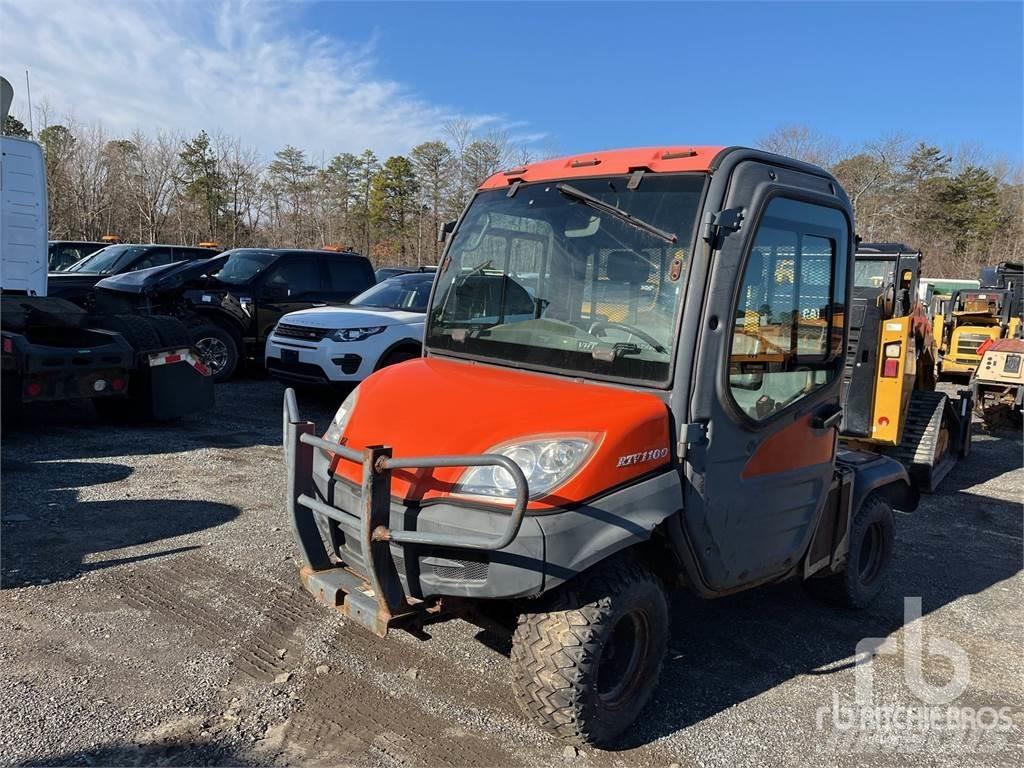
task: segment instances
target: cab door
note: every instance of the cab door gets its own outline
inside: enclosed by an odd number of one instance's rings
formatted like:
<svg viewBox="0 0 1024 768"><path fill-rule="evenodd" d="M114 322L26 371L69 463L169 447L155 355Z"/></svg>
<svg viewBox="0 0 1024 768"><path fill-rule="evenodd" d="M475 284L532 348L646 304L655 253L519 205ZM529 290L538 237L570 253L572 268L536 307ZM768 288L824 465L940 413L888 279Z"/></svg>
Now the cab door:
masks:
<svg viewBox="0 0 1024 768"><path fill-rule="evenodd" d="M256 291L257 305L256 315L257 325L256 332L257 340L262 343L279 320L287 313L309 308L318 303L322 303L323 269L319 256L314 253L288 253L281 256L265 273Z"/></svg>
<svg viewBox="0 0 1024 768"><path fill-rule="evenodd" d="M782 575L798 564L810 541L832 479L840 415L840 390L844 345L844 309L852 265L850 208L843 191L829 178L747 159L734 167L722 208L743 214L740 227L710 236L702 323L694 341L688 424L679 425L686 433L703 432L686 450L683 523L704 591L722 593Z"/></svg>

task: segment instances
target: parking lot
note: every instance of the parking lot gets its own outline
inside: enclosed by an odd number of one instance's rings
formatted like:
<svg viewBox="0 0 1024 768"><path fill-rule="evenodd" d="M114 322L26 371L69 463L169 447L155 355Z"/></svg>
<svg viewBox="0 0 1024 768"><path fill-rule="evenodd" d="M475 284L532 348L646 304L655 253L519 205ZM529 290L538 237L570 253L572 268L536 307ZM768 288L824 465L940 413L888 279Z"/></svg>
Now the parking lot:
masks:
<svg viewBox="0 0 1024 768"><path fill-rule="evenodd" d="M432 627L429 643L397 631L383 642L316 605L298 585L294 546L283 508L284 480L280 448L280 385L249 375L218 388L215 411L168 426L114 427L100 424L86 405L39 410L30 429L3 433L2 577L0 762L33 765L249 764L666 766L833 765L869 760L877 764L1020 765L1024 756L1024 579L1021 575L1024 480L1020 434L986 434L976 422L973 452L913 514L898 514L897 566L882 599L861 614L829 608L810 599L797 583L770 586L710 603L677 593L673 603L674 635L656 697L618 750L568 749L521 718L508 687L507 641L459 621ZM921 596L924 678L937 687L950 678L950 660L928 650L930 640L943 637L967 651L970 684L955 702L962 707L1008 707L1016 727L969 747L939 738L914 749L886 748L867 758L830 731L819 708L854 699L855 649L861 638L892 636L905 651L904 596ZM885 703L911 703L904 653L877 655L872 664L874 698ZM301 406L323 426L334 410L336 398L300 398Z"/></svg>

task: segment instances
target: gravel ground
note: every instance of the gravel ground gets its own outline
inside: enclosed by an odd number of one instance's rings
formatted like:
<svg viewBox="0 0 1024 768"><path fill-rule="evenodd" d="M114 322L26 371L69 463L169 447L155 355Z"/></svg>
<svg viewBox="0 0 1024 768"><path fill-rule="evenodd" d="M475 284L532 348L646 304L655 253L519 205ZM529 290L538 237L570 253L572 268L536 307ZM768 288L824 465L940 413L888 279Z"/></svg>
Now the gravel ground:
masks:
<svg viewBox="0 0 1024 768"><path fill-rule="evenodd" d="M524 722L511 698L504 645L459 620L433 627L428 643L399 632L382 642L315 605L298 586L295 553L282 507L284 482L279 445L281 387L270 381L246 378L220 387L215 412L168 427L119 428L100 425L86 406L44 409L31 416L34 432L6 432L2 443L2 621L0 625L0 763L30 765L352 764L361 766L436 765L714 766L875 764L1016 765L1024 764L1024 582L1022 578L1022 444L1019 434L988 435L976 424L974 451L913 514L898 514L897 567L881 600L857 614L824 607L789 583L710 602L674 595L674 636L658 692L634 729L615 751L570 750ZM891 638L894 649L857 668L872 671L872 703L921 706L921 686L910 686L918 658L926 681L938 687L951 679L950 647L964 649L970 683L949 706L977 709L1006 707L1006 720L993 730L930 731L918 741L852 741L832 717L854 703L856 646L864 637ZM301 399L303 410L325 424L335 401ZM920 596L924 619L904 626L904 596Z"/></svg>

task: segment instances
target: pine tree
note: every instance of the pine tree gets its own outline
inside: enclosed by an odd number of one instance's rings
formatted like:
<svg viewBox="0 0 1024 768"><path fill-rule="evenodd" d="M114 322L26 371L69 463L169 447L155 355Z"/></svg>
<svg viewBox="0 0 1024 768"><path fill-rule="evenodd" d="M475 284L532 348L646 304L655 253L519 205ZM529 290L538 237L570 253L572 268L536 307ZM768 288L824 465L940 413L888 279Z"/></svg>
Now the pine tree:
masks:
<svg viewBox="0 0 1024 768"><path fill-rule="evenodd" d="M225 179L219 169L218 158L212 147L212 142L204 129L192 140L184 143L179 155L181 162L181 172L178 178L179 182L184 185L184 195L201 213L204 232L197 233L197 240L207 239L217 241L220 223L225 213L226 203Z"/></svg>
<svg viewBox="0 0 1024 768"><path fill-rule="evenodd" d="M416 212L416 204L418 184L412 163L406 157L400 155L390 157L374 177L370 199L370 211L371 221L380 235L396 245L403 262L407 254L408 224Z"/></svg>
<svg viewBox="0 0 1024 768"><path fill-rule="evenodd" d="M12 115L8 114L4 122L3 129L3 134L9 136L20 138L31 138L31 133L23 123L17 118Z"/></svg>

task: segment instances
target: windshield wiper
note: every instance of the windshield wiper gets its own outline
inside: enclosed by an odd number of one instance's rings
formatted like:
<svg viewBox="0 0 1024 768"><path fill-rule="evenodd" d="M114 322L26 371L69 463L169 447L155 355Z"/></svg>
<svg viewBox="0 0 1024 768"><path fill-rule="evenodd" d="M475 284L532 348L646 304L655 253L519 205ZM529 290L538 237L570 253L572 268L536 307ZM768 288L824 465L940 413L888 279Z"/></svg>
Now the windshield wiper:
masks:
<svg viewBox="0 0 1024 768"><path fill-rule="evenodd" d="M609 214L637 228L647 232L669 243L676 243L678 238L675 234L661 229L656 226L636 217L629 213L584 192L568 184L561 183L556 185L556 189L562 194L583 203L592 208Z"/></svg>

